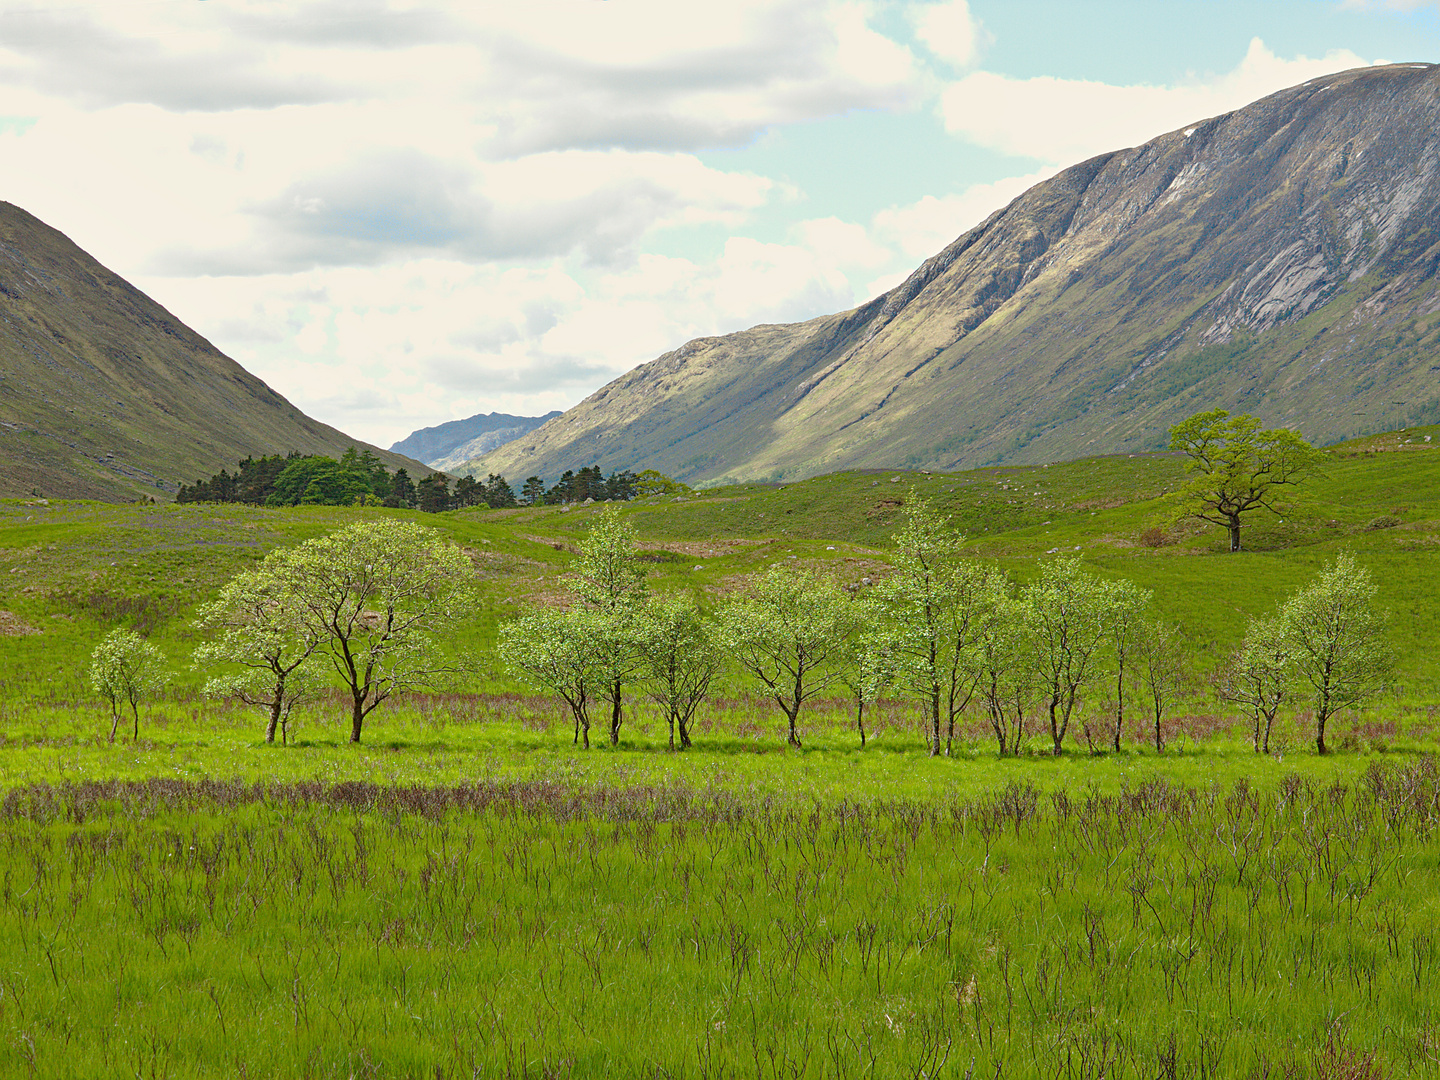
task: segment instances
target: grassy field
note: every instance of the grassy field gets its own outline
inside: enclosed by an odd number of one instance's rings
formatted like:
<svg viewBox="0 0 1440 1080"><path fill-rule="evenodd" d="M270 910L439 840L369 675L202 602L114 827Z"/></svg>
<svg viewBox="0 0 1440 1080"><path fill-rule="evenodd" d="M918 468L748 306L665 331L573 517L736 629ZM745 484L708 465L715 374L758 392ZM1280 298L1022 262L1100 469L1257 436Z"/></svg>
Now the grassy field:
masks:
<svg viewBox="0 0 1440 1080"><path fill-rule="evenodd" d="M999 759L979 717L966 720L950 757L928 758L913 706L882 701L862 751L846 700L824 700L802 720L803 750L786 749L780 712L740 681L729 682L698 720L694 751L671 754L656 710L634 702L618 749L575 750L564 712L496 667L490 652L501 620L551 599L595 508L449 512L0 502L0 858L0 1075L589 1076L1428 1076L1440 1060L1434 992L1440 779L1436 776L1440 586L1432 569L1440 539L1440 457L1417 429L1342 445L1280 520L1258 521L1235 556L1219 532L1171 523L1179 460L1147 455L955 474L846 473L782 487L726 488L628 505L656 590L692 590L707 607L777 560L824 569L846 582L883 576L902 501L930 496L964 528L971 550L1025 581L1046 554L1079 554L1092 569L1155 589L1154 614L1183 624L1191 662L1203 678L1245 626L1345 549L1375 573L1400 664L1396 690L1332 727L1333 756L1314 755L1303 711L1284 714L1273 757L1253 755L1242 722L1198 688L1170 724L1165 754L1149 748L1137 719L1119 754L1101 751L1108 702L1096 694L1059 759L1037 738L1019 757ZM346 744L345 702L328 695L300 712L292 747L265 746L256 712L199 697L190 614L231 575L271 550L377 514L414 517L468 549L483 580L474 611L452 642L479 660L456 684L381 706L359 747ZM140 739L108 743L109 717L84 684L88 652L112 625L137 626L168 654L174 679L163 698L142 708Z"/></svg>

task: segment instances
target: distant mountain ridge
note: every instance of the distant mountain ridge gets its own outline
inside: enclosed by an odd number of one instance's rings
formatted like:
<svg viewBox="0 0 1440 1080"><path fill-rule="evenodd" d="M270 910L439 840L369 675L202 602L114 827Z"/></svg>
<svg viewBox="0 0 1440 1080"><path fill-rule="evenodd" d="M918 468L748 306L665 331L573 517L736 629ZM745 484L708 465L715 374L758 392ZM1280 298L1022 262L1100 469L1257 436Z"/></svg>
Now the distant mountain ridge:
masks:
<svg viewBox="0 0 1440 1080"><path fill-rule="evenodd" d="M527 417L496 413L481 414L417 430L390 447L391 452L404 454L416 458L437 469L451 473L471 460L489 452L512 440L528 433L561 413L557 409L540 417Z"/></svg>
<svg viewBox="0 0 1440 1080"><path fill-rule="evenodd" d="M419 461L379 450L309 417L125 280L99 264L64 235L14 205L0 201L0 497L38 495L118 501L174 494L180 485L234 466L245 457L296 451L338 457L351 446L373 449L390 468L424 469Z"/></svg>
<svg viewBox="0 0 1440 1080"><path fill-rule="evenodd" d="M1222 406L1249 412L1322 442L1408 423L1440 406L1440 70L1431 64L1356 69L1290 88L1232 113L1194 123L1137 147L1097 156L1037 185L925 262L903 284L848 312L692 341L620 377L542 428L471 463L475 471L550 477L578 462L637 470L652 468L693 484L743 479L792 479L852 467L963 467L1004 462L1029 463L1161 446L1169 426L1201 409Z"/></svg>

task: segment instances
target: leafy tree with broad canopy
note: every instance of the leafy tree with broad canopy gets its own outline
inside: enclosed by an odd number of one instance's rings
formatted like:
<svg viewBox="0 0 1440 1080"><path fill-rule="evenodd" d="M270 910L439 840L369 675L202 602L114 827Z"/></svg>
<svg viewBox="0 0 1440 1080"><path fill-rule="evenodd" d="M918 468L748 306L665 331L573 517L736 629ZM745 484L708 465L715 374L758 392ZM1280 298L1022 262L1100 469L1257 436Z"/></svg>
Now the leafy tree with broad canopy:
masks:
<svg viewBox="0 0 1440 1080"><path fill-rule="evenodd" d="M164 669L164 657L159 649L131 629L117 628L109 632L92 652L89 674L94 690L109 703L112 713L112 725L109 741L114 744L118 727L121 702L129 705L134 721L134 738L138 741L138 702L159 691L169 679Z"/></svg>
<svg viewBox="0 0 1440 1080"><path fill-rule="evenodd" d="M1327 565L1313 581L1283 604L1280 616L1297 676L1312 689L1317 753L1326 754L1325 733L1327 721L1339 709L1356 707L1382 689L1393 667L1393 653L1385 637L1385 620L1371 605L1376 591L1368 570L1357 565L1351 555L1346 552Z"/></svg>
<svg viewBox="0 0 1440 1080"><path fill-rule="evenodd" d="M295 549L276 549L258 566L235 575L222 589L217 599L201 606L196 617L197 630L219 634L196 648L193 659L196 668L211 669L233 665L242 670L216 675L207 681L203 690L208 696L234 698L262 710L267 716L265 742L273 744L278 727L283 743L288 741L288 720L295 706L315 689L312 659L327 637L316 624L296 617L300 607L290 594L303 584Z"/></svg>
<svg viewBox="0 0 1440 1080"><path fill-rule="evenodd" d="M856 631L856 606L835 584L808 571L776 565L757 581L750 596L732 601L721 612L721 640L735 663L763 685L787 717L789 745L800 747L796 721L805 703L842 679L847 638Z"/></svg>
<svg viewBox="0 0 1440 1080"><path fill-rule="evenodd" d="M1296 486L1320 461L1324 455L1294 432L1284 428L1261 430L1259 419L1248 415L1231 416L1226 410L1217 409L1198 414L1170 429L1170 447L1187 455L1186 470L1189 477L1178 493L1185 515L1228 528L1231 553L1240 551L1242 517L1262 507L1278 514L1274 501L1282 488Z"/></svg>
<svg viewBox="0 0 1440 1080"><path fill-rule="evenodd" d="M298 635L320 639L317 655L325 657L351 695L351 742L360 743L365 718L393 693L426 684L457 669L436 646L432 636L451 627L465 611L472 592L474 574L470 560L458 546L442 540L434 530L411 523L384 519L351 525L293 548L287 595Z"/></svg>

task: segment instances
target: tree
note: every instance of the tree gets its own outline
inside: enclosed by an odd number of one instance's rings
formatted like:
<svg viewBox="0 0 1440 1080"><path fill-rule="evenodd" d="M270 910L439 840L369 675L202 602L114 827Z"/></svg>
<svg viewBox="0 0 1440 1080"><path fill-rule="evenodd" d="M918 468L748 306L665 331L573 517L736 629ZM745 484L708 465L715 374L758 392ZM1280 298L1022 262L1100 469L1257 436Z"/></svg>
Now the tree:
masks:
<svg viewBox="0 0 1440 1080"><path fill-rule="evenodd" d="M468 508L484 500L484 485L476 480L473 476L467 475L458 479L452 498L453 505L457 508Z"/></svg>
<svg viewBox="0 0 1440 1080"><path fill-rule="evenodd" d="M451 495L448 485L448 477L442 472L433 472L421 480L416 487L417 506L422 512L438 513L450 509Z"/></svg>
<svg viewBox="0 0 1440 1080"><path fill-rule="evenodd" d="M638 618L646 597L645 570L636 557L636 538L634 530L623 518L617 507L606 507L595 517L564 582L583 604L601 617L592 634L592 666L603 678L596 691L611 705L610 733L612 746L618 744L623 717L624 686L638 676L643 661Z"/></svg>
<svg viewBox="0 0 1440 1080"><path fill-rule="evenodd" d="M1120 749L1124 721L1125 681L1127 663L1146 630L1143 614L1152 597L1151 592L1126 579L1120 579L1109 584L1108 611L1106 619L1106 633L1116 666L1116 709L1113 748L1117 753Z"/></svg>
<svg viewBox="0 0 1440 1080"><path fill-rule="evenodd" d="M200 607L195 624L201 632L219 632L219 637L196 648L194 666L204 668L232 664L242 668L241 673L216 675L207 681L203 690L208 696L234 698L262 710L267 717L265 741L272 744L278 727L284 743L288 742L288 719L295 706L314 688L308 670L312 658L324 639L315 626L296 618L297 603L290 593L303 582L298 579L296 561L291 548L272 551L259 566L239 573L222 588L219 598Z"/></svg>
<svg viewBox="0 0 1440 1080"><path fill-rule="evenodd" d="M390 494L383 500L386 506L401 508L409 508L414 506L416 495L415 484L404 467L400 467L392 477Z"/></svg>
<svg viewBox="0 0 1440 1080"><path fill-rule="evenodd" d="M317 653L326 657L352 697L351 742L360 743L365 718L392 693L426 683L455 667L440 656L431 636L457 622L471 593L474 569L462 551L427 528L407 522L385 520L354 524L296 547L289 595L298 632L321 640Z"/></svg>
<svg viewBox="0 0 1440 1080"><path fill-rule="evenodd" d="M804 571L775 565L755 583L750 596L730 602L721 615L722 642L734 661L763 685L787 717L789 745L800 747L796 720L806 702L840 680L846 640L856 628L854 607L834 583Z"/></svg>
<svg viewBox="0 0 1440 1080"><path fill-rule="evenodd" d="M509 508L517 505L517 501L509 483L504 476L490 473L483 487L483 500L490 508L495 509Z"/></svg>
<svg viewBox="0 0 1440 1080"><path fill-rule="evenodd" d="M521 500L526 506L534 506L539 505L544 501L545 491L544 482L540 477L533 475L525 480L522 487Z"/></svg>
<svg viewBox="0 0 1440 1080"><path fill-rule="evenodd" d="M1026 734L1026 719L1036 697L1035 666L1031 656L1025 604L1003 593L983 615L977 629L976 666L979 692L993 733L997 739L999 756L1018 753Z"/></svg>
<svg viewBox="0 0 1440 1080"><path fill-rule="evenodd" d="M112 713L112 727L108 741L114 743L118 727L120 703L124 702L130 707L134 721L134 738L138 741L138 702L158 692L169 679L163 669L164 657L160 650L130 629L116 628L109 632L94 649L91 656L90 677L93 689L109 703Z"/></svg>
<svg viewBox="0 0 1440 1080"><path fill-rule="evenodd" d="M689 486L674 480L653 469L645 469L633 477L632 488L635 497L644 497L655 495L679 495L688 494L692 491Z"/></svg>
<svg viewBox="0 0 1440 1080"><path fill-rule="evenodd" d="M691 746L690 727L696 711L708 694L714 680L724 665L724 657L713 630L705 621L693 601L686 597L665 597L651 600L646 606L639 633L642 669L651 699L665 711L670 729L670 748L675 750L677 729L682 750Z"/></svg>
<svg viewBox="0 0 1440 1080"><path fill-rule="evenodd" d="M595 678L591 663L591 640L595 614L582 608L567 612L547 611L533 613L507 623L500 628L499 653L505 663L535 684L558 695L570 709L575 727L574 741L589 749L589 710Z"/></svg>
<svg viewBox="0 0 1440 1080"><path fill-rule="evenodd" d="M892 655L894 685L921 701L930 755L941 753L941 711L948 673L955 668L954 648L949 629L956 596L953 568L964 538L941 518L928 499L913 498L906 500L904 525L892 538L895 543L894 572L877 585L874 596L884 616L882 647Z"/></svg>
<svg viewBox="0 0 1440 1080"><path fill-rule="evenodd" d="M1037 680L1045 695L1054 753L1059 756L1080 690L1095 676L1099 652L1105 637L1105 620L1108 609L1108 590L1105 584L1085 572L1077 559L1056 559L1043 565L1038 578L1022 591L1030 654Z"/></svg>
<svg viewBox="0 0 1440 1080"><path fill-rule="evenodd" d="M1134 650L1138 663L1141 687L1153 722L1153 733L1157 752L1163 751L1163 723L1166 713L1173 708L1187 684L1189 677L1180 646L1180 632L1177 626L1157 621L1152 623L1142 624L1134 642Z"/></svg>
<svg viewBox="0 0 1440 1080"><path fill-rule="evenodd" d="M1281 489L1296 485L1321 461L1323 454L1289 429L1261 430L1259 419L1246 415L1231 416L1226 410L1217 409L1198 414L1170 429L1170 448L1185 453L1188 479L1178 493L1186 515L1228 527L1231 553L1241 550L1241 517L1263 507L1278 514L1273 502Z"/></svg>
<svg viewBox="0 0 1440 1080"><path fill-rule="evenodd" d="M853 607L850 620L857 629L845 639L840 656L840 674L838 680L850 693L856 707L856 727L862 750L868 741L864 719L866 708L876 703L886 687L893 683L895 675L895 659L891 651L890 636L880 625L882 612L872 598L862 596L851 600Z"/></svg>
<svg viewBox="0 0 1440 1080"><path fill-rule="evenodd" d="M1317 753L1326 754L1325 731L1327 720L1339 709L1356 707L1382 688L1393 666L1393 653L1384 638L1384 620L1371 606L1376 589L1367 570L1358 566L1347 552L1325 567L1313 582L1283 604L1280 615L1298 677L1312 689Z"/></svg>
<svg viewBox="0 0 1440 1080"><path fill-rule="evenodd" d="M1293 667L1292 645L1283 621L1277 618L1261 619L1251 618L1244 640L1217 675L1216 690L1222 700L1247 707L1253 720L1253 744L1255 752L1269 753L1269 740L1275 718L1288 693ZM1160 745L1157 727L1157 750Z"/></svg>
<svg viewBox="0 0 1440 1080"><path fill-rule="evenodd" d="M895 572L876 587L875 594L884 612L885 646L893 661L894 685L919 698L926 717L927 742L932 756L941 753L943 719L945 752L951 749L956 718L969 703L976 687L975 630L981 614L1004 587L1003 577L993 569L960 558L964 537L941 518L927 499L907 499L905 523L893 538L896 544Z"/></svg>

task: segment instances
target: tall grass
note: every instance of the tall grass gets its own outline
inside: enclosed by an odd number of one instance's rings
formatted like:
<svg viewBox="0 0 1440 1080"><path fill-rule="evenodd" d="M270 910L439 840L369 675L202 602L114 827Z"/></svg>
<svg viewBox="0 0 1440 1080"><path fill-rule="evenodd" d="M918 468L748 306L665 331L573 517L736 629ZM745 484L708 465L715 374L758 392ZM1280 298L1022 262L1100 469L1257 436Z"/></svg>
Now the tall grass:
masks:
<svg viewBox="0 0 1440 1080"><path fill-rule="evenodd" d="M1440 834L1440 770L1428 759L1400 768L1374 766L1352 785L1321 785L1294 775L1272 789L1147 783L1108 794L1014 784L977 798L819 802L683 784L583 784L558 776L443 786L145 780L33 785L6 793L0 817L0 1074L20 1076L817 1076L1096 1077L1433 1075L1440 1070Z"/></svg>

